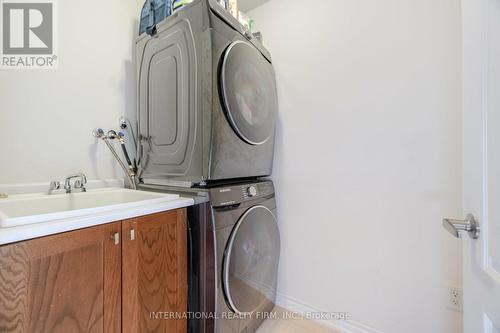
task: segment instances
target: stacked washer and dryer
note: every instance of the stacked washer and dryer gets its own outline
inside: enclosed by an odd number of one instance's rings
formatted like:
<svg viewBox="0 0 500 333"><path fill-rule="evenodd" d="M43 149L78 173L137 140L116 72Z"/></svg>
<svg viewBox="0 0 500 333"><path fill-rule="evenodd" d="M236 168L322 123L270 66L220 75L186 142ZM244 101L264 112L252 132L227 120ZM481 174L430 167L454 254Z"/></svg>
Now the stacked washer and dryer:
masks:
<svg viewBox="0 0 500 333"><path fill-rule="evenodd" d="M139 188L149 190L175 192L195 199L196 205L188 210L189 240L189 333L250 333L255 331L274 307L280 246L274 186L266 177L271 175L275 141L275 129L278 107L275 77L271 56L258 40L214 0L196 0L158 25L154 36L142 35L137 39L137 74L139 94L138 130Z"/></svg>

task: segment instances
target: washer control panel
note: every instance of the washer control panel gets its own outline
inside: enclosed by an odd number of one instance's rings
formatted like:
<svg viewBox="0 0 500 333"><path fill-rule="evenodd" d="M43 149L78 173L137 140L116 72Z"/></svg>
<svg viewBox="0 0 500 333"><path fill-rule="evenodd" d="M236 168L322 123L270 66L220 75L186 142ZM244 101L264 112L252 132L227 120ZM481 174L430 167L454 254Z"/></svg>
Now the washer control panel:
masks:
<svg viewBox="0 0 500 333"><path fill-rule="evenodd" d="M264 182L245 184L215 188L211 189L210 192L212 206L216 207L233 205L267 196L274 193L274 187L272 181L264 181Z"/></svg>
<svg viewBox="0 0 500 333"><path fill-rule="evenodd" d="M257 196L258 195L258 191L256 186L254 185L252 185L248 187L244 190L244 196L247 198L252 198Z"/></svg>

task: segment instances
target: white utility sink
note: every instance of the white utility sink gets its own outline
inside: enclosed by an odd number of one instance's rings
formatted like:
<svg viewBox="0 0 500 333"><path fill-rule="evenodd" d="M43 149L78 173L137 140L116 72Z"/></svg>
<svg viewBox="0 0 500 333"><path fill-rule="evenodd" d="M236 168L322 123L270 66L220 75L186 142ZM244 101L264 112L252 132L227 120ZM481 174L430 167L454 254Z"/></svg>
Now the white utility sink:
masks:
<svg viewBox="0 0 500 333"><path fill-rule="evenodd" d="M117 211L125 209L136 208L146 205L162 204L166 202L179 199L179 195L130 190L121 188L106 188L108 189L91 190L87 192L83 193L48 195L44 194L36 195L15 195L5 199L0 199L0 228L7 228L23 225L55 221Z"/></svg>

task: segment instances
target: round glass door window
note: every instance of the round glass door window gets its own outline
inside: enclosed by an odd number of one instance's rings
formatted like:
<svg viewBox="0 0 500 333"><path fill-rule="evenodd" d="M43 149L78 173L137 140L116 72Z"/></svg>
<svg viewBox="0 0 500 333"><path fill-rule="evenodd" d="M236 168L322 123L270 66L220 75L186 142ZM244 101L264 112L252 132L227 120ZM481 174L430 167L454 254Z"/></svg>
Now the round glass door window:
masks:
<svg viewBox="0 0 500 333"><path fill-rule="evenodd" d="M226 114L231 125L240 138L252 145L261 145L274 135L275 125L278 107L275 77L273 67L255 47L245 42L239 41L230 45L225 54L221 71L221 92Z"/></svg>
<svg viewBox="0 0 500 333"><path fill-rule="evenodd" d="M263 206L254 206L245 212L234 228L226 248L223 264L223 288L226 300L231 310L238 314L249 313L253 312L275 300L276 292L277 274L280 251L280 237L276 218L270 210Z"/></svg>

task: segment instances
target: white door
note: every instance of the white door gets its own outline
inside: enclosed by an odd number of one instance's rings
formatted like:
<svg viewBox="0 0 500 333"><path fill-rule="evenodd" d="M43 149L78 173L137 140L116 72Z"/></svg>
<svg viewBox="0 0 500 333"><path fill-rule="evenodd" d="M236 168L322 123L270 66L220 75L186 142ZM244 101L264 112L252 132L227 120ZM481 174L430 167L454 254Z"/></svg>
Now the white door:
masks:
<svg viewBox="0 0 500 333"><path fill-rule="evenodd" d="M464 215L473 214L479 222L481 228L479 237L476 241L463 232L464 302L464 333L500 333L500 0L462 0L463 33L463 194Z"/></svg>

